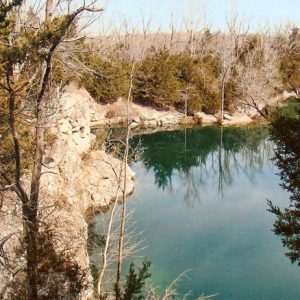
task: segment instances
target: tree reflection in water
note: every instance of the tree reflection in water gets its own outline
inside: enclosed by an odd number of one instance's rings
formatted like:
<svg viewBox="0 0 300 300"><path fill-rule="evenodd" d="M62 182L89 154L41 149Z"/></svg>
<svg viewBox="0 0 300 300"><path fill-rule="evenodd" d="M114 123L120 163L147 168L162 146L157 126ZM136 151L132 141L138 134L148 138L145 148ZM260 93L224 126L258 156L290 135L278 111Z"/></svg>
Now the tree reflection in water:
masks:
<svg viewBox="0 0 300 300"><path fill-rule="evenodd" d="M223 196L225 189L233 183L235 176L241 172L247 175L250 180L253 180L254 174L260 170L266 158L271 158L272 152L272 147L271 143L268 139L268 129L264 127L223 128L211 126L210 127L186 129L177 131L161 132L149 135L137 136L133 138L132 144L133 146L140 140L143 149L143 153L141 158L147 170L153 170L155 177L155 182L161 189L169 189L171 193L173 188L172 179L177 174L185 188L184 200L188 206L193 206L196 201L200 201L201 196L209 178L213 178L215 183L213 188L219 191L220 195Z"/></svg>
<svg viewBox="0 0 300 300"><path fill-rule="evenodd" d="M281 179L281 184L282 188L290 193L290 206L282 210L269 201L270 211L276 215L278 219L275 221L273 231L280 236L284 247L288 247L288 251L286 254L290 259L292 263L296 262L300 267L300 110L298 117L293 119L281 116L276 118L271 127L271 138L276 144L274 161L279 170L279 175Z"/></svg>

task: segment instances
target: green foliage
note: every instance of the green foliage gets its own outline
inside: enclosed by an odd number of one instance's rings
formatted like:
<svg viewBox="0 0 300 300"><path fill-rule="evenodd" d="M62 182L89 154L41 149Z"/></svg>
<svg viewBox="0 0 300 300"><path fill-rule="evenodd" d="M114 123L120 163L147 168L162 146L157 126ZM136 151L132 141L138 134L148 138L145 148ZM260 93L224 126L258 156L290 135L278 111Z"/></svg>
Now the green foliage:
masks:
<svg viewBox="0 0 300 300"><path fill-rule="evenodd" d="M58 85L63 87L67 85L73 81L76 82L77 78L76 79L76 74L73 74L73 72L70 72L62 63L58 61L54 61L52 66L53 82Z"/></svg>
<svg viewBox="0 0 300 300"><path fill-rule="evenodd" d="M181 100L180 85L178 78L179 73L177 66L177 60L175 55L171 55L167 49L161 49L149 55L144 59L139 68L135 85L134 96L135 100L143 104L157 106L155 107L164 108L168 106L173 105Z"/></svg>
<svg viewBox="0 0 300 300"><path fill-rule="evenodd" d="M160 109L165 109L171 107L175 107L183 112L185 109L185 102L187 102L187 114L192 116L195 112L203 110L208 113L216 113L220 108L220 77L222 69L221 61L219 56L210 54L199 57L192 57L186 53L176 54L172 54L165 48L156 50L152 48L144 59L138 63L135 72L135 76L133 91L133 97L134 101L146 105L153 106ZM126 97L129 89L131 66L129 62L120 57L120 54L113 49L111 55L107 57L92 52L80 55L79 59L88 69L81 78L81 83L97 101L102 103L113 102L119 97ZM235 82L231 82L227 84L225 99L225 104L226 108L230 108L235 102L237 98L237 91ZM64 75L59 75L62 73L58 66L57 78L66 78L68 82L68 77Z"/></svg>
<svg viewBox="0 0 300 300"><path fill-rule="evenodd" d="M291 98L286 99L285 102L286 105L280 108L280 114L286 117L291 118L299 118L300 103L299 99L298 99L294 97L289 97Z"/></svg>
<svg viewBox="0 0 300 300"><path fill-rule="evenodd" d="M49 226L43 225L37 236L37 241L38 247L37 256L38 266L37 271L39 275L37 284L38 284L39 295L38 299L44 300L49 299L76 299L82 290L88 287L87 276L87 270L81 268L80 264L74 260L74 251L70 250L59 250L60 248L57 243L57 232ZM26 290L26 277L22 276L24 271L22 270L16 274L10 283L9 298L14 300L21 299L29 299ZM24 243L17 250L20 257L25 255L26 251Z"/></svg>
<svg viewBox="0 0 300 300"><path fill-rule="evenodd" d="M57 59L60 55L54 51L63 37L72 37L75 33L76 29L76 25L70 24L73 15L66 15L46 22L41 23L40 29L36 29L33 25L31 26L21 27L19 32L14 32L15 28L14 19L12 15L10 25L0 29L0 38L3 42L0 47L0 77L5 77L2 73L7 73L12 75L12 70L22 64L22 71L19 75L19 80L15 84L14 88L17 88L24 83L24 92L29 84L25 84L33 74L40 71L43 61L51 59L49 55L53 55L52 59L51 74L54 83L58 83L64 85L70 82L74 77L70 71L64 66L60 59ZM32 18L28 22L38 21L40 19L30 9L26 18ZM35 99L37 95L34 95L39 85L35 85L35 87L30 89L31 101ZM33 78L41 78L41 73Z"/></svg>
<svg viewBox="0 0 300 300"><path fill-rule="evenodd" d="M233 77L232 79L227 81L225 85L225 99L224 103L225 109L229 111L233 111L236 103L236 99L238 99L240 95L240 91L239 86L237 80Z"/></svg>
<svg viewBox="0 0 300 300"><path fill-rule="evenodd" d="M2 29L8 26L9 26L11 20L12 19L8 18L9 11L10 13L14 8L19 6L22 4L23 0L13 0L6 4L2 1L0 3L0 29Z"/></svg>
<svg viewBox="0 0 300 300"><path fill-rule="evenodd" d="M220 95L219 88L212 88L214 87L203 79L203 81L199 82L198 87L201 99L202 105L202 109L204 112L213 114L217 112L220 108Z"/></svg>
<svg viewBox="0 0 300 300"><path fill-rule="evenodd" d="M202 110L203 106L203 102L201 98L199 91L195 85L189 85L186 87L187 105L187 115L194 115L195 112L198 112Z"/></svg>
<svg viewBox="0 0 300 300"><path fill-rule="evenodd" d="M0 163L1 169L12 182L13 182L15 174L15 164L14 145L12 136L11 131L9 125L8 104L5 98L5 94L0 92L0 145L1 143L0 152ZM22 120L21 116L18 116L16 120L18 133L20 138L21 150L21 169L22 173L29 169L32 166L33 162L34 135L31 127L26 121ZM0 185L1 183L1 176L0 178Z"/></svg>
<svg viewBox="0 0 300 300"><path fill-rule="evenodd" d="M124 293L122 293L116 289L116 295L119 295L120 300L137 300L144 299L144 296L142 294L143 288L145 284L146 279L150 278L151 277L151 273L149 273L149 269L151 264L149 261L145 260L143 263L142 267L135 271L134 263L132 262L130 266L129 272L126 278L126 281L124 287Z"/></svg>
<svg viewBox="0 0 300 300"><path fill-rule="evenodd" d="M80 56L80 60L88 67L89 71L85 71L81 79L81 83L94 98L97 101L103 103L111 102L115 101L119 97L123 97L127 96L129 88L130 78L130 64L124 60L119 60L113 57L109 58L105 58L99 54L92 53L94 54L88 54Z"/></svg>
<svg viewBox="0 0 300 300"><path fill-rule="evenodd" d="M221 72L219 59L210 55L205 56L201 58L192 58L191 56L184 54L178 55L178 68L180 72L180 79L182 87L186 92L188 99L188 114L191 115L195 112L202 110L209 113L215 113L219 109L220 103L218 78Z"/></svg>
<svg viewBox="0 0 300 300"><path fill-rule="evenodd" d="M206 73L208 73L209 76L213 78L217 78L221 75L222 69L222 65L220 57L217 55L213 55L209 54L211 55L205 55L202 59L202 64Z"/></svg>
<svg viewBox="0 0 300 300"><path fill-rule="evenodd" d="M281 179L281 187L285 190L290 193L290 205L282 210L269 201L269 211L273 213L277 218L274 224L274 230L275 234L281 236L283 246L288 248L286 255L290 259L292 263L297 263L300 267L300 110L298 110L298 117L294 118L283 116L279 114L272 122L271 131L272 140L276 143L275 156L275 163L279 170L279 174Z"/></svg>
<svg viewBox="0 0 300 300"><path fill-rule="evenodd" d="M218 110L220 105L219 86L219 82L218 78L220 74L221 70L220 62L219 58L208 55L201 58L193 58L187 54L170 54L167 49L155 51L142 62L138 71L137 80L134 93L134 99L144 104L156 106L161 108L169 106L174 106L183 111L187 100L187 113L192 116L193 113L202 109L207 112L214 113Z"/></svg>
<svg viewBox="0 0 300 300"><path fill-rule="evenodd" d="M181 89L183 92L183 100L181 103L181 107L186 104L183 102L187 101L187 114L192 116L195 111L200 111L202 107L202 104L199 91L199 87L197 85L200 77L199 70L199 61L195 59L192 59L190 55L185 54L177 55L177 67L179 72L179 76L178 78L180 82Z"/></svg>

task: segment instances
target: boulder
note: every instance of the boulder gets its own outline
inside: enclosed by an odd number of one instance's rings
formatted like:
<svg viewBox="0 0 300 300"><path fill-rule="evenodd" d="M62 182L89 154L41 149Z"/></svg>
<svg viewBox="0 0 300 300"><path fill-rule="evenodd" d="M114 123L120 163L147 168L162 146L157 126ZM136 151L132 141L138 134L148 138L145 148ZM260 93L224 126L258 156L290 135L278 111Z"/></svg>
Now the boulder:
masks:
<svg viewBox="0 0 300 300"><path fill-rule="evenodd" d="M208 114L203 113L205 112L199 112L195 113L195 115L196 118L201 118L202 125L203 124L213 124L217 123L217 118L215 116Z"/></svg>
<svg viewBox="0 0 300 300"><path fill-rule="evenodd" d="M225 120L229 120L229 121L233 119L233 117L225 113L224 114L224 118Z"/></svg>

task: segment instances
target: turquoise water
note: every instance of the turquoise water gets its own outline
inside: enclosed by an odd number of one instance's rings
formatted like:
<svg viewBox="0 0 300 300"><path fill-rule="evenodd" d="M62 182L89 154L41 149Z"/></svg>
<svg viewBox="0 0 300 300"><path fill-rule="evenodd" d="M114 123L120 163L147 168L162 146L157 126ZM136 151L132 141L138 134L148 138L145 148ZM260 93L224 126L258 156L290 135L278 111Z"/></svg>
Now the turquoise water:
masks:
<svg viewBox="0 0 300 300"><path fill-rule="evenodd" d="M300 268L296 265L292 265L286 256L280 240L271 230L275 217L267 211L267 198L281 207L289 206L289 195L280 188L276 168L271 160L273 153L273 145L268 139L267 129L258 127L238 128L205 127L168 132L162 132L134 137L132 145L140 144L143 150L139 159L131 165L136 174L136 191L128 201L128 209L135 209L134 218L137 228L142 232L146 248L140 251L137 257L130 259L139 265L145 256L152 262L151 269L153 283L160 291L182 272L189 270L186 277L177 284L177 291L182 295L191 291L190 299L195 299L200 295L219 294L215 299L300 299Z"/></svg>

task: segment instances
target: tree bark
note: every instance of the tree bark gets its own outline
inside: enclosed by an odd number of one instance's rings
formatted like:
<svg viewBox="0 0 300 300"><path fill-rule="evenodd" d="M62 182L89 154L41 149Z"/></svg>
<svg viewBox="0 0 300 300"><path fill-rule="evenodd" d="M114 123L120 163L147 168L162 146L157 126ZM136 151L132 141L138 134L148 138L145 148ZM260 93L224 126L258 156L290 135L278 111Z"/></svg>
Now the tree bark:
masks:
<svg viewBox="0 0 300 300"><path fill-rule="evenodd" d="M52 19L52 16L56 0L47 0L46 3L46 12L45 10L46 21L48 21Z"/></svg>

